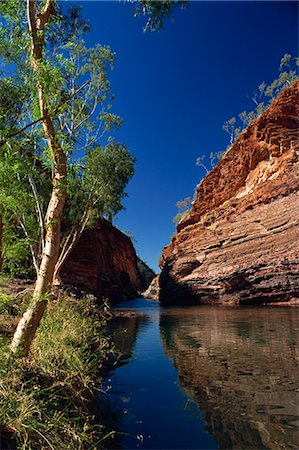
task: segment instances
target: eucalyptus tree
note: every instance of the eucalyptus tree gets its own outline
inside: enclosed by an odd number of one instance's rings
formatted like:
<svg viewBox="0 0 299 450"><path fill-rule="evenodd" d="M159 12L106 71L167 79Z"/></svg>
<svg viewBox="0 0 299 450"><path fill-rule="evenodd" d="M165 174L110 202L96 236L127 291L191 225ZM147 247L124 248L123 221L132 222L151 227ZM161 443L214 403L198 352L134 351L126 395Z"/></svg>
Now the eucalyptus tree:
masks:
<svg viewBox="0 0 299 450"><path fill-rule="evenodd" d="M61 225L69 180L67 169L68 163L77 156L72 153L89 148L89 155L86 161L87 172L92 147L96 142L97 133L94 129L99 119L92 120L98 105L104 106L109 93L109 84L107 78L107 68L112 65L114 57L109 48L97 45L90 50L85 47L81 37L87 26L78 13L78 9L72 8L67 15L62 15L56 2L52 0L42 1L28 0L26 5L22 0L0 2L0 9L3 19L0 35L0 53L3 61L12 65L13 77L4 79L6 83L16 87L18 79L24 91L16 111L12 108L9 127L1 127L1 142L2 154L5 158L10 147L12 153L18 150L11 146L17 138L24 141L31 136L34 147L34 159L42 160L47 167L47 173L52 185L46 207L46 212L43 216L40 197L32 176L30 167L13 165L17 175L18 187L30 204L19 202L16 195L11 195L16 204L7 198L6 207L13 211L25 234L29 234L20 205L30 211L33 198L40 217L39 225L41 232L41 256L31 245L31 252L37 275L32 303L19 323L12 344L12 350L26 355L46 305L44 295L52 281L60 250ZM99 115L105 129L120 123L120 119L109 112L107 104L107 111L103 106ZM32 192L31 196L21 186L24 182L24 177L20 173L26 171ZM133 159L126 153L130 169L122 183L122 189L132 174ZM82 177L83 184L77 186L77 198L81 187L87 188L90 171ZM94 207L94 198L92 207L88 207L87 218ZM79 147L84 136L85 147ZM110 142L106 155L113 145ZM89 139L88 134L93 134L93 140Z"/></svg>
<svg viewBox="0 0 299 450"><path fill-rule="evenodd" d="M0 148L5 149L16 139L30 137L33 148L34 159L41 159L46 166L52 184L44 216L38 191L32 177L28 179L32 192L31 201L34 197L41 233L41 254L36 263L37 276L32 303L20 321L12 342L12 351L21 355L26 355L46 306L45 294L52 283L57 263L56 275L64 256L94 213L114 214L119 208L124 186L132 174L133 159L129 156L124 147L111 141L105 146L97 147L97 139L101 132L98 118L93 121L96 108L108 101L109 85L107 78L107 69L113 62L113 55L107 47L97 46L87 50L82 39L82 33L88 30L88 25L81 17L77 8L72 8L67 12L63 12L59 2L55 0L2 0L0 4L1 23L0 28L0 55L2 62L7 63L12 71L12 85L20 85L22 94L16 111L10 116L10 127L0 128ZM162 29L164 19L169 18L174 6L185 5L185 1L158 1L142 0L135 5L135 15L143 14L147 17L146 30ZM59 261L61 230L65 201L71 203L73 186L77 187L76 194L85 198L83 213L78 223L70 221L72 231L62 244L62 256ZM114 175L110 177L114 182L96 182L97 178L92 169L96 156L107 163L108 168ZM104 129L120 124L120 119L109 112L109 103L106 109L102 108L100 115ZM73 154L89 149L83 162ZM91 193L91 182L96 186L97 198Z"/></svg>

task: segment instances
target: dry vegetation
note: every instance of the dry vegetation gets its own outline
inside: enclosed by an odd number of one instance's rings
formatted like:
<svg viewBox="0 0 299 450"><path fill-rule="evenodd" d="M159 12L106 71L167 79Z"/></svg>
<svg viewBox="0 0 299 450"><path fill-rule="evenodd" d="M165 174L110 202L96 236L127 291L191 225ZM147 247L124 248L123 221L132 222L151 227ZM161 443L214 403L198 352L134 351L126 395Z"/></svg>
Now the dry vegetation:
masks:
<svg viewBox="0 0 299 450"><path fill-rule="evenodd" d="M8 350L12 333L19 317L26 308L27 300L23 297L16 297L1 292L0 297L0 430L1 448L34 449L92 449L104 447L104 442L112 433L107 431L96 416L95 395L100 383L100 369L113 350L108 339L103 336L103 326L106 322L104 311L99 311L91 300L85 300L78 302L66 297L49 303L48 311L42 321L33 344L29 357L18 359L11 356Z"/></svg>

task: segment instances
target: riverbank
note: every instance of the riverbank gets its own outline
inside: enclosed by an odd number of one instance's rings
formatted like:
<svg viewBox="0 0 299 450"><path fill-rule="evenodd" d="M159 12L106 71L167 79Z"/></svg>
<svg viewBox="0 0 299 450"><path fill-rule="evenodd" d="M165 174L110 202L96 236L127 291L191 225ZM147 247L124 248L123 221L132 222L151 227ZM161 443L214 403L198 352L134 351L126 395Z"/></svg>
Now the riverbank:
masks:
<svg viewBox="0 0 299 450"><path fill-rule="evenodd" d="M0 394L0 445L2 449L75 449L103 448L107 439L114 433L109 431L101 424L97 415L95 397L101 381L101 371L113 354L113 346L110 340L105 337L103 329L107 320L107 307L99 309L91 299L84 299L79 302L68 296L49 301L47 312L40 325L28 358L16 359L9 354L9 345L13 331L29 300L28 294L9 295L1 290L0 295L0 369L1 373Z"/></svg>

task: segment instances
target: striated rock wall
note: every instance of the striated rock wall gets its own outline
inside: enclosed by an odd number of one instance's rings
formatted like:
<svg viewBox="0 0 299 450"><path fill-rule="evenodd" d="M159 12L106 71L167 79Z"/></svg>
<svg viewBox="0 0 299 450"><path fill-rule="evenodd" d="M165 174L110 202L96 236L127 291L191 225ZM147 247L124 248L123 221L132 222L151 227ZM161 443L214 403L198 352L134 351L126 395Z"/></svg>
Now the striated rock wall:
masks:
<svg viewBox="0 0 299 450"><path fill-rule="evenodd" d="M135 250L129 237L116 228L111 225L108 221L99 219L96 223L95 227L84 232L75 248L61 270L61 280L64 285L71 285L85 292L95 294L99 299L106 298L113 302L134 298L138 296L138 291L146 289L144 270L141 275L138 268L138 261Z"/></svg>
<svg viewBox="0 0 299 450"><path fill-rule="evenodd" d="M177 233L168 246L163 250L161 266L162 271L159 280L161 301L168 304L193 302L204 303L213 303L246 304L299 301L299 154L298 131L299 105L299 81L285 89L264 113L245 130L217 165L200 184L197 189L197 195L190 216L178 225Z"/></svg>

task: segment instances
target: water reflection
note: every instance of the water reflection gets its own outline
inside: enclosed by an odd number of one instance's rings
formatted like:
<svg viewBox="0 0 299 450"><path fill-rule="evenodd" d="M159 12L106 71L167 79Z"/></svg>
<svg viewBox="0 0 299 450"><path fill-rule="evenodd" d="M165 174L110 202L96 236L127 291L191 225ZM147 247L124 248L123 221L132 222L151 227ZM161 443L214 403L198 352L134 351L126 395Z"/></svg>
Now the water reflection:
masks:
<svg viewBox="0 0 299 450"><path fill-rule="evenodd" d="M298 427L298 313L296 309L287 308L275 309L231 309L223 308L199 307L184 309L170 309L162 313L160 321L160 329L166 354L171 357L178 371L181 385L190 398L197 402L207 424L207 428L222 448L231 449L237 448L250 449L285 449L298 448L299 437Z"/></svg>

